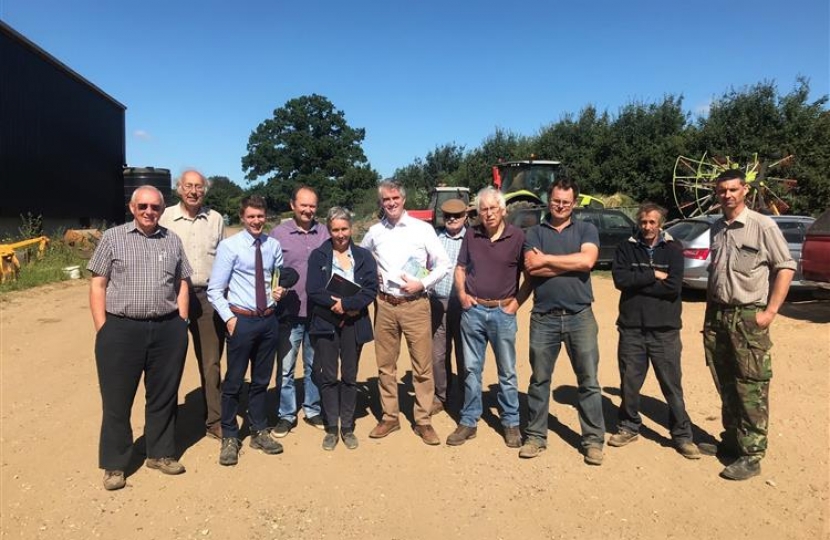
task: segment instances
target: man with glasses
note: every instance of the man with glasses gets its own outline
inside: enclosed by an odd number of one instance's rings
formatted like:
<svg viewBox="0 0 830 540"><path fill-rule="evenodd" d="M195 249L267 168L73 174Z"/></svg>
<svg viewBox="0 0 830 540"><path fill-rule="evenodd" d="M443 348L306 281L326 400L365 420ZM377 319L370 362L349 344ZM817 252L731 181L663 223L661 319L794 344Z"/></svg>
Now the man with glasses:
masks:
<svg viewBox="0 0 830 540"><path fill-rule="evenodd" d="M433 372L435 383L435 394L431 414L436 414L445 409L447 404L449 382L452 374L452 365L451 358L454 348L459 387L463 397L463 381L464 365L460 331L461 310L459 301L454 289L454 273L451 271L438 282L430 294L433 338L432 342ZM440 208L445 226L437 231L438 237L445 249L454 268L466 230L467 205L460 199L448 199Z"/></svg>
<svg viewBox="0 0 830 540"><path fill-rule="evenodd" d="M499 384L498 400L505 443L508 447L517 448L521 445L518 388L516 372L515 338L517 329L516 313L530 292L527 287L519 288L525 237L521 229L505 221L506 203L503 193L491 187L481 189L477 196L477 203L481 224L468 230L462 243L455 271L455 285L462 310L461 331L465 364L465 381L464 403L457 428L447 439L447 445L460 446L477 435L477 423L483 412L482 375L487 343L491 344L495 355Z"/></svg>
<svg viewBox="0 0 830 540"><path fill-rule="evenodd" d="M546 449L551 380L556 360L564 343L578 382L578 412L582 435L581 445L585 463L597 466L602 465L605 427L602 409L602 397L597 375L599 359L597 323L591 308L593 297L590 274L599 254L599 236L595 226L587 222L572 219L573 208L579 195L579 188L575 180L561 176L553 182L548 195L550 212L541 223L528 230L524 261L526 272L530 275L534 293L534 301L530 323L530 360L532 372L528 390L529 421L526 430L526 439L518 455L523 458L534 458Z"/></svg>
<svg viewBox="0 0 830 540"><path fill-rule="evenodd" d="M207 287L218 245L224 237L224 221L219 213L204 206L204 199L210 184L197 170L186 170L177 181L177 192L181 199L180 203L166 209L159 220L160 224L175 232L182 240L186 254L193 270L190 280L189 311L190 320L189 325L200 375L203 401L205 405L205 419L206 435L217 440L221 440L221 358L224 347L224 325L207 298Z"/></svg>
<svg viewBox="0 0 830 540"><path fill-rule="evenodd" d="M103 483L106 490L116 490L125 487L125 473L130 461L133 445L131 411L140 379L144 376L145 394L145 436L148 467L170 475L184 474L185 469L176 459L175 430L178 394L188 342L189 287L187 281L192 273L180 237L157 223L164 206L163 196L154 186L141 186L133 192L129 205L134 221L106 230L88 265L88 270L92 272L89 299L95 330L95 353L103 412L99 446L99 465L105 472Z"/></svg>

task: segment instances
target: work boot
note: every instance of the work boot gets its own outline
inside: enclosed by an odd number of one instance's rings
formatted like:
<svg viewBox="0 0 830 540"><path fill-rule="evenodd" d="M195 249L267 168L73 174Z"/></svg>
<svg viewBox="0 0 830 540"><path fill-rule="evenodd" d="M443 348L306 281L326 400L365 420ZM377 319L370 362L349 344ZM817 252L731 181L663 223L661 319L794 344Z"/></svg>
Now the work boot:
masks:
<svg viewBox="0 0 830 540"><path fill-rule="evenodd" d="M699 450L697 445L690 441L676 443L675 447L678 453L687 459L696 460L701 458L701 451Z"/></svg>
<svg viewBox="0 0 830 540"><path fill-rule="evenodd" d="M639 434L631 431L624 428L620 428L617 433L613 434L608 441L609 446L617 447L621 447L635 441L639 439Z"/></svg>
<svg viewBox="0 0 830 540"><path fill-rule="evenodd" d="M323 450L329 451L333 451L338 443L339 439L336 431L327 431L325 435L323 440L322 445Z"/></svg>
<svg viewBox="0 0 830 540"><path fill-rule="evenodd" d="M381 420L372 430L369 434L369 438L383 438L391 433L400 429L400 423L396 419L395 421Z"/></svg>
<svg viewBox="0 0 830 540"><path fill-rule="evenodd" d="M431 425L427 424L428 425L416 425L414 429L415 433L422 439L425 444L433 446L440 445L440 440L437 434L434 429Z"/></svg>
<svg viewBox="0 0 830 540"><path fill-rule="evenodd" d="M584 451L584 462L589 465L599 466L602 465L603 459L604 458L602 448L597 446L588 446Z"/></svg>
<svg viewBox="0 0 830 540"><path fill-rule="evenodd" d="M238 464L238 456L240 447L240 443L238 439L234 437L227 437L222 439L219 461L220 465L227 466L232 466Z"/></svg>
<svg viewBox="0 0 830 540"><path fill-rule="evenodd" d="M252 431L251 435L251 439L249 444L251 448L259 450L266 454L272 455L281 454L283 451L283 446L271 437L268 430L266 429L259 431Z"/></svg>
<svg viewBox="0 0 830 540"><path fill-rule="evenodd" d="M178 475L184 473L186 470L184 466L180 464L177 460L171 457L166 457L157 459L152 458L146 459L146 466L151 469L155 469L167 475Z"/></svg>
<svg viewBox="0 0 830 540"><path fill-rule="evenodd" d="M106 490L110 491L117 490L124 488L126 484L124 471L118 470L106 470L103 479L103 484Z"/></svg>
<svg viewBox="0 0 830 540"><path fill-rule="evenodd" d="M519 451L519 457L525 459L535 458L547 449L544 441L543 441L534 437L529 437Z"/></svg>
<svg viewBox="0 0 830 540"><path fill-rule="evenodd" d="M519 426L513 426L504 428L504 438L506 446L510 448L518 448L522 445L521 440L521 435L520 431Z"/></svg>
<svg viewBox="0 0 830 540"><path fill-rule="evenodd" d="M743 456L722 470L720 474L722 478L739 481L746 480L752 477L759 475L761 471L760 464L760 459L756 456Z"/></svg>
<svg viewBox="0 0 830 540"><path fill-rule="evenodd" d="M445 444L452 446L459 446L463 444L468 440L476 437L477 431L477 427L470 427L459 424L457 428L448 437Z"/></svg>
<svg viewBox="0 0 830 540"><path fill-rule="evenodd" d="M341 437L347 449L351 450L356 449L359 445L358 440L353 431L344 431L341 433Z"/></svg>

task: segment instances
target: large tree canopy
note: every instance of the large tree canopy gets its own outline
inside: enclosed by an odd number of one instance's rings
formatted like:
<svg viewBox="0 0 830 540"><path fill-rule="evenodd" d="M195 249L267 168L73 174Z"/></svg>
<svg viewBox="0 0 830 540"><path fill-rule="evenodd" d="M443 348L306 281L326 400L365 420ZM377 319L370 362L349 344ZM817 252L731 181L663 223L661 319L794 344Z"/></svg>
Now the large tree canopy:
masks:
<svg viewBox="0 0 830 540"><path fill-rule="evenodd" d="M288 196L296 185L307 184L318 190L321 199L331 204L349 205L350 200L343 200L344 188L338 184L345 178L349 190L364 189L372 186L378 176L367 166L368 162L361 145L365 136L365 130L349 126L342 111L336 109L326 97L314 94L291 99L273 112L273 116L259 124L249 137L247 148L248 153L242 159L242 166L249 181L255 181L264 178L266 182L265 191L271 205L278 209L288 208Z"/></svg>

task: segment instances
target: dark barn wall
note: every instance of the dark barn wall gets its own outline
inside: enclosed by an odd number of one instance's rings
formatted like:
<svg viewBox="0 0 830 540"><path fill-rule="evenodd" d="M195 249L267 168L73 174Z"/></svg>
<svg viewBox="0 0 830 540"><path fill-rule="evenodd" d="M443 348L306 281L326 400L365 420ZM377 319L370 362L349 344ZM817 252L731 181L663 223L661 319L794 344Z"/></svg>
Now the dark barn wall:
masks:
<svg viewBox="0 0 830 540"><path fill-rule="evenodd" d="M123 222L124 210L122 169L125 163L125 107L114 100L4 24L0 23L0 182L2 189L0 200L0 218L15 218L28 212L42 215L45 222L75 223L77 227L101 220Z"/></svg>

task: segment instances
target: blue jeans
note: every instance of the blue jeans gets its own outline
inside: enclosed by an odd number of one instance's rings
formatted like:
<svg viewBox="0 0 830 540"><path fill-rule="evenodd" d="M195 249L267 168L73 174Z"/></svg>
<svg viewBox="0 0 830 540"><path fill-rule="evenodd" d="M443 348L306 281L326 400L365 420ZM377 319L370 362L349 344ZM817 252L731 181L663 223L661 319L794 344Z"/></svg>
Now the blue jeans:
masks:
<svg viewBox="0 0 830 540"><path fill-rule="evenodd" d="M279 362L277 370L277 382L276 386L280 388L278 416L291 422L296 421L298 409L295 384L295 367L301 344L303 353L303 374L304 391L303 408L306 418L312 418L321 414L320 393L312 377L314 352L311 344L307 318L294 318L290 317L280 321L280 343L278 351Z"/></svg>
<svg viewBox="0 0 830 540"><path fill-rule="evenodd" d="M459 424L469 427L475 427L483 411L482 396L482 374L487 342L492 345L496 361L499 383L499 390L497 398L503 426L508 427L518 426L520 421L517 377L516 370L515 338L517 329L516 314L506 314L500 307L489 308L479 305L475 305L461 313L461 330L465 368L465 382L464 403Z"/></svg>
<svg viewBox="0 0 830 540"><path fill-rule="evenodd" d="M578 381L578 401L577 406L582 435L582 447L603 447L605 428L602 406L602 398L597 376L599 357L598 340L598 327L592 311L589 307L578 313L565 315L532 313L530 323L530 360L532 372L528 390L529 421L526 431L527 436L542 441L546 441L552 376L555 364L562 345L564 344Z"/></svg>

